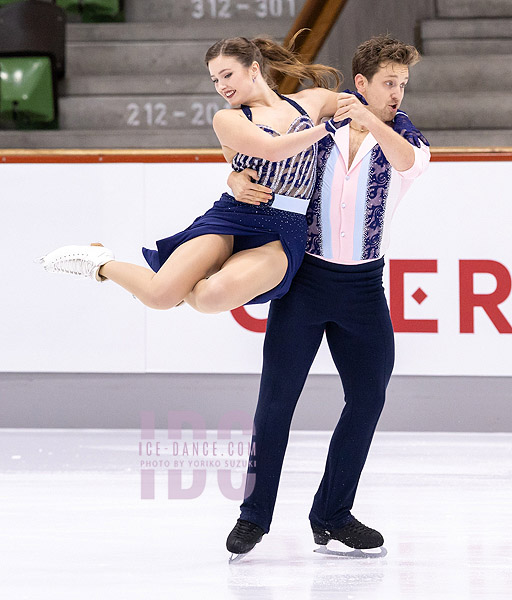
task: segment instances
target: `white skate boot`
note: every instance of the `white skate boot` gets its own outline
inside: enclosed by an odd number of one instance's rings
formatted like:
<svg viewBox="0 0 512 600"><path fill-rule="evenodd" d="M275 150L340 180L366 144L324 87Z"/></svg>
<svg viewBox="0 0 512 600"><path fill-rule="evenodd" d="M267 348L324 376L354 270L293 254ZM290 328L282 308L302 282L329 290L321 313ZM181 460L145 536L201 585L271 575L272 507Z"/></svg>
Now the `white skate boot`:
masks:
<svg viewBox="0 0 512 600"><path fill-rule="evenodd" d="M36 260L48 273L63 273L77 276L90 278L98 282L105 281L105 278L98 274L101 266L115 259L114 254L108 249L99 244L95 244L88 246L81 246L75 245L62 247Z"/></svg>

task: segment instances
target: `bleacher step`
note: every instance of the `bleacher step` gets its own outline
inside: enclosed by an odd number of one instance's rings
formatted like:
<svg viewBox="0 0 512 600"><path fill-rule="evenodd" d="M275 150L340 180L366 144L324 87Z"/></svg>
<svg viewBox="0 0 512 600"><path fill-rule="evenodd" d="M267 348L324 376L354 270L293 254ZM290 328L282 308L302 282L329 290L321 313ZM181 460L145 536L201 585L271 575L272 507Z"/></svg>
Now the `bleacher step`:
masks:
<svg viewBox="0 0 512 600"><path fill-rule="evenodd" d="M71 97L62 98L60 104L60 124L62 129L71 129L75 128L96 130L107 129L141 130L154 129L210 129L213 116L217 110L228 105L216 94L200 94L196 95L101 96ZM416 125L421 128L436 129L462 129L466 128L489 129L499 129L512 126L512 94L505 91L483 92L446 92L441 95L438 91L428 92L408 92L403 105L404 109L410 113Z"/></svg>
<svg viewBox="0 0 512 600"><path fill-rule="evenodd" d="M0 131L0 144L2 148L11 149L130 149L138 150L143 149L219 148L218 142L213 131L204 130L196 131L187 129L183 130L149 131L149 130L134 132L118 130L107 130L95 132L87 130L33 131ZM433 147L476 147L480 148L501 147L512 147L512 130L437 130L425 129L423 131Z"/></svg>
<svg viewBox="0 0 512 600"><path fill-rule="evenodd" d="M286 19L291 23L304 4L305 0L141 0L125 0L125 13L127 22L155 22L172 21L181 25L185 25L201 21L218 22L237 27L238 21L248 19L256 21L265 21L282 18Z"/></svg>
<svg viewBox="0 0 512 600"><path fill-rule="evenodd" d="M450 40L434 39L428 39L423 41L422 48L424 55L444 55L448 57L446 60L451 60L452 56L473 55L502 54L512 54L512 39L454 39Z"/></svg>
<svg viewBox="0 0 512 600"><path fill-rule="evenodd" d="M437 13L440 17L453 18L495 17L512 17L512 2L509 0L437 0Z"/></svg>
<svg viewBox="0 0 512 600"><path fill-rule="evenodd" d="M493 19L442 19L426 20L421 23L421 34L423 40L430 39L479 39L512 38L512 18L497 18Z"/></svg>
<svg viewBox="0 0 512 600"><path fill-rule="evenodd" d="M197 95L146 95L67 97L61 98L59 122L62 129L103 130L101 129L140 131L147 130L170 130L174 129L211 130L213 116L216 111L227 106L220 96L216 93Z"/></svg>
<svg viewBox="0 0 512 600"><path fill-rule="evenodd" d="M512 90L512 54L510 55L454 56L447 60L446 56L424 56L420 62L411 70L411 78L407 86L406 99L411 91L426 91L449 92L473 90L499 91Z"/></svg>
<svg viewBox="0 0 512 600"><path fill-rule="evenodd" d="M80 130L34 131L0 131L0 144L2 148L10 149L130 149L213 148L218 149L220 145L212 129L208 130L168 130L154 131L148 130L136 131L110 130L106 129L102 131Z"/></svg>
<svg viewBox="0 0 512 600"><path fill-rule="evenodd" d="M410 114L414 124L422 130L465 129L495 129L512 128L512 95L507 92L467 92L463 93L451 92L411 92L406 95L403 105L404 110Z"/></svg>
<svg viewBox="0 0 512 600"><path fill-rule="evenodd" d="M207 73L204 61L204 56L211 43L207 41L187 41L169 42L159 41L134 43L126 42L71 42L67 44L67 51L66 66L68 76L95 74L96 75L132 75L137 72L146 75L155 74L186 73Z"/></svg>
<svg viewBox="0 0 512 600"><path fill-rule="evenodd" d="M77 76L65 79L59 86L60 97L71 96L94 96L104 95L108 96L127 95L184 94L206 94L211 93L215 90L205 67L204 72L200 74L190 74L176 73L165 75L92 75Z"/></svg>
<svg viewBox="0 0 512 600"><path fill-rule="evenodd" d="M433 147L457 147L490 148L498 147L507 148L512 148L512 129L480 130L474 129L472 130L423 130L423 132Z"/></svg>
<svg viewBox="0 0 512 600"><path fill-rule="evenodd" d="M184 24L173 22L115 23L107 24L68 24L66 28L67 42L101 42L106 41L125 42L197 40L215 40L236 35L255 37L259 35L264 35L276 38L283 38L291 24L290 20L275 19L255 20L244 19L237 22L235 33L229 27L224 20L219 23L202 20Z"/></svg>

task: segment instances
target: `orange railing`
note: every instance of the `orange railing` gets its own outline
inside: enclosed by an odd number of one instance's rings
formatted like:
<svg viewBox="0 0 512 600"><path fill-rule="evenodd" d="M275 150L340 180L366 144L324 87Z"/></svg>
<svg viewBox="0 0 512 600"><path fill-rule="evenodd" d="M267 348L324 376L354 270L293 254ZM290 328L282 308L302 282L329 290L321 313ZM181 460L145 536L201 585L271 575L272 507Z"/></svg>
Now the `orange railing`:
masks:
<svg viewBox="0 0 512 600"><path fill-rule="evenodd" d="M170 149L140 150L101 150L22 150L15 149L11 150L0 150L0 164L27 163L207 163L226 162L220 150L212 149L196 149L174 150ZM495 161L512 161L512 148L432 148L432 162Z"/></svg>

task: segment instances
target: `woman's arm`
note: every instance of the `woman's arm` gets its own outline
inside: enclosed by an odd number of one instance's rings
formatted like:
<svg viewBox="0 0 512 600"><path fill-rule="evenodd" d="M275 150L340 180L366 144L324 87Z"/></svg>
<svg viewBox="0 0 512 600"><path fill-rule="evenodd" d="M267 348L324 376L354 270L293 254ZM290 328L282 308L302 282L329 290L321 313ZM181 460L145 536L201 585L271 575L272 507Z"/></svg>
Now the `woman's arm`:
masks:
<svg viewBox="0 0 512 600"><path fill-rule="evenodd" d="M367 128L372 134L380 146L386 158L394 169L398 171L405 171L411 168L415 162L415 153L412 145L376 116L353 95L342 93L338 101L337 120L349 118L354 120L359 124Z"/></svg>
<svg viewBox="0 0 512 600"><path fill-rule="evenodd" d="M321 119L331 117L336 113L338 100L340 95L339 93L323 88L308 88L292 95L293 99L304 106L311 117L315 122L320 122Z"/></svg>
<svg viewBox="0 0 512 600"><path fill-rule="evenodd" d="M274 137L269 134L250 121L242 114L231 109L222 109L215 114L213 120L213 126L216 134L221 144L235 151L255 157L261 158L275 162L288 158L303 151L327 135L326 129L324 124L309 128L302 131Z"/></svg>

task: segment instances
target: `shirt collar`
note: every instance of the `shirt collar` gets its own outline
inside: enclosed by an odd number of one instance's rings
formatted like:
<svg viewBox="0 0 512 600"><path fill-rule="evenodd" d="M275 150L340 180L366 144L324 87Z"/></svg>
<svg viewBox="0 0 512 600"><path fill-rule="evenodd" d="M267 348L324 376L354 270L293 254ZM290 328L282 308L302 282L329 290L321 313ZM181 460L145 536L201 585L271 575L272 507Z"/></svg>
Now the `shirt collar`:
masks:
<svg viewBox="0 0 512 600"><path fill-rule="evenodd" d="M349 161L349 141L350 129L348 125L338 129L335 134L334 139L344 161L347 172L353 170L358 164L377 144L378 143L370 131L365 137L360 146L349 169L348 167Z"/></svg>

